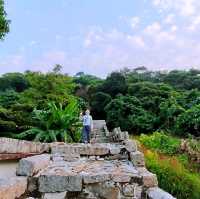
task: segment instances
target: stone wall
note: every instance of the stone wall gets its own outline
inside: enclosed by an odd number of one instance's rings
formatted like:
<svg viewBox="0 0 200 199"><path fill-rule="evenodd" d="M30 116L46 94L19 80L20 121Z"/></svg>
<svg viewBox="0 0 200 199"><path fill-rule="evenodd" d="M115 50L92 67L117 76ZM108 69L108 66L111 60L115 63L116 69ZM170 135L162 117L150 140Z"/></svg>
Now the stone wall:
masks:
<svg viewBox="0 0 200 199"><path fill-rule="evenodd" d="M14 160L15 159L20 159L24 157L30 156L43 153L49 151L49 144L42 143L38 142L33 142L21 140L14 139L8 138L0 138L0 160L5 160L10 159Z"/></svg>
<svg viewBox="0 0 200 199"><path fill-rule="evenodd" d="M133 199L174 199L171 195L158 188L158 183L156 175L148 171L145 167L144 155L139 151L138 151L136 142L128 139L128 134L122 131L118 128L112 132L108 132L104 121L95 121L95 131L92 136L93 142L92 144L75 144L55 143L48 145L51 152L21 159L16 172L17 176L9 181L3 181L0 184L0 199L14 199L15 197L21 199L29 198L48 199ZM103 137L107 143L101 143ZM13 190L18 190L14 196L13 194ZM15 183L17 179L18 183Z"/></svg>

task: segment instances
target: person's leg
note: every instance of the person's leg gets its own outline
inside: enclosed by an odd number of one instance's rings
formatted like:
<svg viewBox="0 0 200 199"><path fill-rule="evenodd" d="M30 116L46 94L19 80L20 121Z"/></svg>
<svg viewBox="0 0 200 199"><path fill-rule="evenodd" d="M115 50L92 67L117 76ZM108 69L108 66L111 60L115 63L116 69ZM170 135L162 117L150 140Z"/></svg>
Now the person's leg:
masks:
<svg viewBox="0 0 200 199"><path fill-rule="evenodd" d="M86 126L86 140L89 144L90 140L90 126Z"/></svg>
<svg viewBox="0 0 200 199"><path fill-rule="evenodd" d="M86 128L87 127L83 126L82 133L82 142L85 143L87 139L87 135Z"/></svg>

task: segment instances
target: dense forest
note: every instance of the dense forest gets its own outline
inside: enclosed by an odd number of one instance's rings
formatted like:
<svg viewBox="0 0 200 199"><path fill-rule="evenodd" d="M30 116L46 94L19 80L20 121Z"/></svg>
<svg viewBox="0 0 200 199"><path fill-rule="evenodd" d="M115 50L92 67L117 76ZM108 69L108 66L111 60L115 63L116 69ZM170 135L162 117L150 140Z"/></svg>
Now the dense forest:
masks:
<svg viewBox="0 0 200 199"><path fill-rule="evenodd" d="M75 132L79 126L77 118L80 110L90 107L94 119L105 119L110 129L119 126L123 130L128 130L130 134L136 135L152 133L156 131L163 131L181 137L193 136L200 137L200 71L193 69L186 71L175 71L165 72L159 71L155 72L147 70L145 67L140 67L133 70L125 69L117 72L113 72L104 79L100 78L80 72L73 77L61 73L62 68L60 65L56 65L51 72L44 74L40 72L10 73L5 74L0 77L0 126L1 136L11 136L27 139L35 139L47 141L68 139L58 132L51 133L51 130L68 129L73 123L74 127L66 133L72 141L76 141ZM40 130L50 130L50 134L48 138L37 135ZM71 114L70 125L66 126L69 120L64 117L67 114L69 118Z"/></svg>

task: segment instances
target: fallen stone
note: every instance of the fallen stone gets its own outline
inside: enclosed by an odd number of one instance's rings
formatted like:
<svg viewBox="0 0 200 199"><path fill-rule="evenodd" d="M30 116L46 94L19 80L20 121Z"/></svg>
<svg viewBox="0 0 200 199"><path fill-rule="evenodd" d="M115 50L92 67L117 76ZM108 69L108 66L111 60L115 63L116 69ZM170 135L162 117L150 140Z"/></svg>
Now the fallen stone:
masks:
<svg viewBox="0 0 200 199"><path fill-rule="evenodd" d="M136 152L137 150L137 143L135 141L131 140L126 140L122 143L124 144L127 151L130 152Z"/></svg>
<svg viewBox="0 0 200 199"><path fill-rule="evenodd" d="M50 161L50 155L48 154L41 154L43 155L38 155L26 158L21 159L19 162L17 169L16 174L20 176L32 176L36 174L42 169L43 169L49 165Z"/></svg>
<svg viewBox="0 0 200 199"><path fill-rule="evenodd" d="M157 187L153 188L149 188L147 191L147 193L148 199L177 199L175 198L170 194Z"/></svg>
<svg viewBox="0 0 200 199"><path fill-rule="evenodd" d="M145 165L144 154L139 151L135 151L137 152L131 152L130 155L131 162L132 162L134 166L139 167L144 167Z"/></svg>
<svg viewBox="0 0 200 199"><path fill-rule="evenodd" d="M44 199L65 199L66 197L67 192L63 192L59 193L45 193L43 197L41 198Z"/></svg>
<svg viewBox="0 0 200 199"><path fill-rule="evenodd" d="M108 182L92 184L93 185L87 186L86 190L87 189L91 192L96 194L94 195L98 198L111 199L121 199L121 195L119 186L115 183L113 182L109 182L108 180Z"/></svg>
<svg viewBox="0 0 200 199"><path fill-rule="evenodd" d="M27 186L27 178L25 177L12 177L14 178L4 179L0 179L0 199L14 199L19 197L25 193Z"/></svg>
<svg viewBox="0 0 200 199"><path fill-rule="evenodd" d="M120 145L110 145L110 153L111 155L115 155L120 154L121 149Z"/></svg>
<svg viewBox="0 0 200 199"><path fill-rule="evenodd" d="M123 192L124 196L134 197L135 193L135 190L137 186L136 184L124 184L123 187Z"/></svg>
<svg viewBox="0 0 200 199"><path fill-rule="evenodd" d="M142 176L143 186L147 188L153 187L157 187L158 186L158 182L157 177L156 175L150 172L145 168L141 168L139 171L141 176Z"/></svg>

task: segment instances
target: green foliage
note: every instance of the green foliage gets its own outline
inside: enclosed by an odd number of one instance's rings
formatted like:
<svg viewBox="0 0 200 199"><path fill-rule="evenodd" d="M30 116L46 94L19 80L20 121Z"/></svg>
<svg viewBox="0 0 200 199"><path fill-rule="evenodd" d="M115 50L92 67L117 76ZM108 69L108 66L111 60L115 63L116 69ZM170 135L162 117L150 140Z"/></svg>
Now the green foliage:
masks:
<svg viewBox="0 0 200 199"><path fill-rule="evenodd" d="M107 77L105 81L97 88L97 91L101 91L102 92L107 93L113 97L117 95L118 94L125 94L127 92L127 88L126 79L124 75L118 72L114 72L112 73L111 74L111 75Z"/></svg>
<svg viewBox="0 0 200 199"><path fill-rule="evenodd" d="M4 107L5 108L9 108L13 105L17 103L19 99L19 94L13 90L7 90L4 92L0 92L0 106Z"/></svg>
<svg viewBox="0 0 200 199"><path fill-rule="evenodd" d="M9 25L10 21L8 20L7 19L7 15L4 9L4 1L2 0L0 0L0 40L4 39L4 38L7 32L8 34L9 30Z"/></svg>
<svg viewBox="0 0 200 199"><path fill-rule="evenodd" d="M190 171L186 169L175 159L160 159L157 153L155 153L148 151L145 156L146 164L147 168L151 171L157 175L160 187L169 192L178 199L199 199L200 193L200 179L198 175L190 173Z"/></svg>
<svg viewBox="0 0 200 199"><path fill-rule="evenodd" d="M188 133L195 136L199 137L200 135L200 105L196 105L191 108L187 110L178 116L177 121L177 133L182 136L186 136Z"/></svg>
<svg viewBox="0 0 200 199"><path fill-rule="evenodd" d="M195 136L189 135L188 142L189 140L189 145L191 148L193 150L199 153L200 153L200 142L199 138L198 140L193 137Z"/></svg>
<svg viewBox="0 0 200 199"><path fill-rule="evenodd" d="M28 81L30 85L29 89L27 89L22 93L21 94L20 99L20 103L32 104L33 106L37 106L37 108L42 109L46 107L48 103L48 101L54 101L57 103L67 104L70 98L74 91L75 86L73 82L72 83L72 78L65 75L60 74L50 73L45 74L38 72L29 72L25 74L25 76Z"/></svg>
<svg viewBox="0 0 200 199"><path fill-rule="evenodd" d="M104 110L106 106L112 99L110 95L102 92L98 92L96 93L91 97L90 104L92 108L92 112L94 117L97 118L101 119L106 117L106 115L105 110Z"/></svg>
<svg viewBox="0 0 200 199"><path fill-rule="evenodd" d="M173 131L176 125L177 119L178 116L186 110L182 107L182 106L178 104L177 99L174 97L170 97L169 99L165 100L166 101L160 103L159 107L160 111L159 116L159 124L163 124L160 127L160 129L163 129Z"/></svg>
<svg viewBox="0 0 200 199"><path fill-rule="evenodd" d="M28 80L27 80L23 74L19 73L6 73L8 74L4 74L0 79L0 91L13 90L17 92L21 92L28 88L29 86Z"/></svg>
<svg viewBox="0 0 200 199"><path fill-rule="evenodd" d="M80 132L79 111L77 102L75 99L71 99L71 100L68 105L64 107L60 103L57 107L54 102L48 103L48 109L46 110L34 110L34 117L39 125L39 127L35 127L17 135L16 137L22 139L33 139L36 141L52 142L53 141L76 142L80 140Z"/></svg>
<svg viewBox="0 0 200 199"><path fill-rule="evenodd" d="M105 110L107 114L107 119L108 125L112 128L118 126L119 126L124 130L129 130L132 132L136 133L149 132L153 130L155 120L153 115L146 111L142 108L142 104L139 99L133 96L118 96L118 97L112 100L105 108Z"/></svg>
<svg viewBox="0 0 200 199"><path fill-rule="evenodd" d="M147 147L151 149L153 149L159 152L172 155L177 153L180 147L180 139L172 137L173 136L167 135L163 132L155 132L151 135L146 135L142 134L139 139L142 144Z"/></svg>
<svg viewBox="0 0 200 199"><path fill-rule="evenodd" d="M3 132L9 131L7 132L12 132L16 131L16 127L17 127L15 122L11 121L6 121L0 120L0 130L1 134Z"/></svg>
<svg viewBox="0 0 200 199"><path fill-rule="evenodd" d="M102 80L101 79L97 77L92 75L84 74L83 72L79 72L79 74L78 72L74 78L74 82L79 85L84 86L95 85L99 85L97 84L102 83Z"/></svg>

